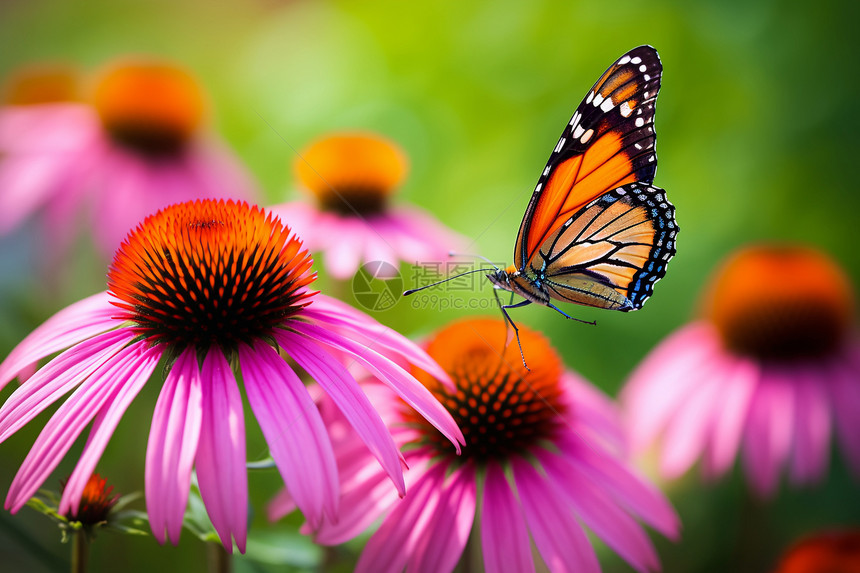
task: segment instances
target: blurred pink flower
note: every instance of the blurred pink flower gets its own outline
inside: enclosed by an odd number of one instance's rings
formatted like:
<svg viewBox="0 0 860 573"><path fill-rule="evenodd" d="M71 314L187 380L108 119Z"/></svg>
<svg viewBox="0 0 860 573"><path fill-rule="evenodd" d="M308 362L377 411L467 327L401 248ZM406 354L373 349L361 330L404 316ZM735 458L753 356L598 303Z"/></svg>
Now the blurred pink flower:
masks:
<svg viewBox="0 0 860 573"><path fill-rule="evenodd" d="M297 222L296 232L302 236L311 252L323 252L323 265L334 278L343 279L351 277L364 262L382 261L398 267L400 262L429 262L446 260L450 251L465 243L461 237L445 227L429 214L415 207L390 205L390 198L406 174L407 161L401 150L392 143L373 134L334 134L319 140L302 152L295 162L296 173L305 190L316 199L315 205L300 201L273 206L271 210L285 219Z"/></svg>
<svg viewBox="0 0 860 573"><path fill-rule="evenodd" d="M278 348L309 373L342 411L357 439L365 443L401 496L405 491L400 455L382 420L338 357L345 354L384 381L455 444L464 438L449 414L422 384L382 353L416 365L446 380L446 375L420 348L363 314L308 289L313 279L311 260L298 238L276 218L244 203L206 200L171 206L146 219L120 246L108 275L109 289L60 311L18 345L0 366L0 385L5 385L31 364L54 353L62 352L19 386L0 409L0 442L6 439L68 392L72 392L46 424L12 483L4 506L16 513L48 477L88 423L94 421L87 444L63 492L59 513L75 512L94 469L124 411L153 374L159 360L166 359L167 370L155 409L146 454L145 497L153 534L161 542L179 540L193 466L196 470L201 494L211 520L226 549L232 550L231 537L244 552L248 518L244 415L235 373L240 372L248 400L286 485L311 524L336 518L340 496L334 454L322 420L307 390Z"/></svg>
<svg viewBox="0 0 860 573"><path fill-rule="evenodd" d="M718 478L731 468L740 449L750 485L763 498L776 492L782 467L788 464L791 481L797 485L820 480L827 470L832 425L836 428L844 454L855 473L860 474L860 339L852 325L853 297L848 279L835 263L817 251L803 247L761 245L742 249L727 261L716 276L706 300L704 317L684 326L661 343L634 372L621 395L627 414L634 453L644 451L661 435L659 470L664 477L675 478L686 472L700 456L705 476Z"/></svg>
<svg viewBox="0 0 860 573"><path fill-rule="evenodd" d="M83 227L92 233L105 258L112 255L129 229L159 209L173 203L205 197L247 199L253 195L253 185L244 170L224 145L203 132L204 101L198 85L185 71L167 64L147 61L125 61L108 68L98 80L88 105L72 92L64 99L59 89L45 97L47 80L24 76L24 87L12 87L5 106L0 107L0 233L8 233L39 211L43 222L46 256L50 262L59 261L77 232Z"/></svg>
<svg viewBox="0 0 860 573"><path fill-rule="evenodd" d="M435 335L427 351L452 378L456 388L450 389L420 373L416 374L453 415L467 439L462 456L457 456L441 435L372 378L363 387L390 428L407 464L408 495L400 501L386 484L385 474L372 464L366 447L352 435L342 416L324 399L320 407L332 435L341 478L341 511L337 521L324 518L320 527L308 522L302 530L323 544L339 544L356 536L382 516L382 524L368 542L358 562L357 572L407 571L442 573L453 570L463 553L476 519L486 571L535 571L530 536L550 571L595 572L601 570L583 524L639 571L659 570L658 554L635 516L671 538L678 536L679 519L665 498L631 469L616 453L624 438L612 402L577 375L564 369L559 358L543 337L520 326L521 342L533 369L524 371L516 345L503 351L506 334L504 323L493 319L469 319L454 323ZM283 491L270 503L269 517L276 520L296 507L290 492Z"/></svg>

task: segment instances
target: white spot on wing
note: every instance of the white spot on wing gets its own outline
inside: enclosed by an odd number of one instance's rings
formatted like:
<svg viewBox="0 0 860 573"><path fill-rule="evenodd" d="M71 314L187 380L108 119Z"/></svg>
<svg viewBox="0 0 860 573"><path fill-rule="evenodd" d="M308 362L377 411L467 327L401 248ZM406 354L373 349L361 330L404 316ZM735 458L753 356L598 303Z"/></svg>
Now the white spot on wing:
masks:
<svg viewBox="0 0 860 573"><path fill-rule="evenodd" d="M602 95L601 94L597 94L594 98L593 103L595 106L599 106L603 100L604 99Z"/></svg>
<svg viewBox="0 0 860 573"><path fill-rule="evenodd" d="M623 65L627 63L631 60L630 56L626 55L622 57L618 62L619 65Z"/></svg>
<svg viewBox="0 0 860 573"><path fill-rule="evenodd" d="M628 117L632 114L632 110L629 105L629 102L626 101L621 104L620 108L620 112L623 117Z"/></svg>
<svg viewBox="0 0 860 573"><path fill-rule="evenodd" d="M635 121L635 125L638 129L638 127L642 127L644 124L644 119L640 117L637 117Z"/></svg>
<svg viewBox="0 0 860 573"><path fill-rule="evenodd" d="M573 137L578 139L584 132L584 130L581 125L577 125L573 132Z"/></svg>
<svg viewBox="0 0 860 573"><path fill-rule="evenodd" d="M594 134L594 130L593 129L589 129L582 137L581 139L581 143L584 144L588 142L593 135Z"/></svg>
<svg viewBox="0 0 860 573"><path fill-rule="evenodd" d="M607 98L609 99L604 100L600 107L603 112L609 112L614 106L611 98Z"/></svg>
<svg viewBox="0 0 860 573"><path fill-rule="evenodd" d="M647 70L647 66L643 64L644 65L640 65L639 70L641 72L645 72Z"/></svg>
<svg viewBox="0 0 860 573"><path fill-rule="evenodd" d="M632 58L631 63L635 65L641 63L641 58L637 56L637 57Z"/></svg>
<svg viewBox="0 0 860 573"><path fill-rule="evenodd" d="M555 149L555 153L559 153L562 148L566 140L563 136L559 141Z"/></svg>
<svg viewBox="0 0 860 573"><path fill-rule="evenodd" d="M586 104L591 103L592 99L594 98L595 92L591 91L590 91L586 99Z"/></svg>

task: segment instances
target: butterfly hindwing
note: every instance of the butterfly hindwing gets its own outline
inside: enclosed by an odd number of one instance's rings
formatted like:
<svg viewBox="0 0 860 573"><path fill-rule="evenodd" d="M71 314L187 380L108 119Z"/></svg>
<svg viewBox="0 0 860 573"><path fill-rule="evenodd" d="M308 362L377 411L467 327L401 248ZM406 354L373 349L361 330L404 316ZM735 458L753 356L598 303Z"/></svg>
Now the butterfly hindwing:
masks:
<svg viewBox="0 0 860 573"><path fill-rule="evenodd" d="M578 107L554 149L536 187L523 219L515 246L514 263L517 268L524 268L536 255L539 247L575 212L612 189L628 183L653 181L656 167L654 120L655 102L661 83L662 65L656 51L651 46L640 46L619 58L594 85Z"/></svg>
<svg viewBox="0 0 860 573"><path fill-rule="evenodd" d="M654 283L665 275L667 262L675 255L675 240L678 230L674 215L674 206L667 200L664 190L645 183L631 183L610 191L582 208L566 220L541 246L535 259L526 270L526 274L542 278L541 283L552 298L568 302L625 311L639 309L652 292Z"/></svg>

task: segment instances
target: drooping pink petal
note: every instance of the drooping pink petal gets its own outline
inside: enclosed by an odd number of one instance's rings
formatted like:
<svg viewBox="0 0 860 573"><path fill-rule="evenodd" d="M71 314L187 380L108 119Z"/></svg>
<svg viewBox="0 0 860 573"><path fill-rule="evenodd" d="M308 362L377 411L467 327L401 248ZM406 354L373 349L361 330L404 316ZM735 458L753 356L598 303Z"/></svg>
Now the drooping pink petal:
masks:
<svg viewBox="0 0 860 573"><path fill-rule="evenodd" d="M146 453L145 476L146 505L152 532L159 543L164 543L166 530L168 540L178 545L191 482L191 473L198 447L202 418L202 381L195 348L189 348L180 354L167 376L158 398L153 415Z"/></svg>
<svg viewBox="0 0 860 573"><path fill-rule="evenodd" d="M540 475L530 463L521 459L513 460L513 468L516 487L529 528L535 543L544 561L552 572L573 571L579 573L600 573L600 567L590 542L569 508L558 503L558 494L550 481Z"/></svg>
<svg viewBox="0 0 860 573"><path fill-rule="evenodd" d="M0 442L4 441L45 409L103 366L108 361L125 347L135 336L129 331L118 330L107 332L80 343L58 356L34 374L10 396L0 410Z"/></svg>
<svg viewBox="0 0 860 573"><path fill-rule="evenodd" d="M317 408L301 381L278 353L267 344L257 343L252 349L245 345L240 346L239 357L248 399L265 437L273 458L293 498L313 527L320 523L324 512L332 519L336 519L339 497L337 467L329 438Z"/></svg>
<svg viewBox="0 0 860 573"><path fill-rule="evenodd" d="M624 506L646 523L667 537L674 540L678 538L680 527L678 515L663 494L642 477L635 474L633 470L624 463L604 452L600 451L591 444L583 441L581 437L567 432L558 443L566 459L580 471L583 476L587 476L593 485L598 485L608 492Z"/></svg>
<svg viewBox="0 0 860 573"><path fill-rule="evenodd" d="M562 384L570 389L564 396L569 396L568 423L576 427L587 439L604 444L613 450L626 454L627 447L626 436L620 420L619 413L614 403L604 394L580 376L570 371L562 373Z"/></svg>
<svg viewBox="0 0 860 573"><path fill-rule="evenodd" d="M828 404L828 387L830 382L826 373L823 375L807 366L796 373L795 388L795 413L793 454L790 473L792 480L796 483L807 483L819 480L827 469L830 449L830 404Z"/></svg>
<svg viewBox="0 0 860 573"><path fill-rule="evenodd" d="M141 366L145 366L147 362L139 353L139 344L133 344L119 351L101 365L99 369L82 383L80 387L58 409L45 426L21 466L10 487L5 505L12 513L17 512L36 491L61 460L83 429L103 407L117 386L133 379Z"/></svg>
<svg viewBox="0 0 860 573"><path fill-rule="evenodd" d="M0 366L0 388L4 387L22 369L49 355L78 343L119 324L110 317L118 314L118 310L109 303L109 296L105 291L76 302L58 312L38 327L13 349Z"/></svg>
<svg viewBox="0 0 860 573"><path fill-rule="evenodd" d="M65 485L58 509L60 514L77 513L83 492L120 420L128 407L149 379L161 356L161 349L146 346L146 342L140 341L129 346L130 358L134 368L123 382L115 386L104 407L98 414L92 428L88 441L74 470Z"/></svg>
<svg viewBox="0 0 860 573"><path fill-rule="evenodd" d="M507 571L517 571L528 573L535 571L534 561L532 557L529 536L524 515L509 485L502 468L495 464L490 464L487 468L483 494L480 524L481 540L485 568L488 573L501 573Z"/></svg>
<svg viewBox="0 0 860 573"><path fill-rule="evenodd" d="M831 369L831 380L830 389L835 417L835 425L842 452L850 468L856 476L860 476L860 385L856 374L860 371L860 349L855 354L853 362L846 364L835 364Z"/></svg>
<svg viewBox="0 0 860 573"><path fill-rule="evenodd" d="M358 342L365 342L379 351L391 352L400 356L408 362L417 366L438 380L453 387L449 375L422 349L401 334L373 320L346 304L333 298L318 294L311 305L303 311L304 316L332 325L351 333Z"/></svg>
<svg viewBox="0 0 860 573"><path fill-rule="evenodd" d="M763 497L772 495L778 484L780 470L789 453L793 431L794 409L794 377L792 373L774 368L763 370L760 383L752 400L744 434L743 458L745 463L750 484L757 494Z"/></svg>
<svg viewBox="0 0 860 573"><path fill-rule="evenodd" d="M247 534L248 500L244 421L241 397L232 371L220 349L214 348L207 353L201 370L203 415L196 459L196 465L200 493L210 519L226 550L232 554L231 535L240 550L244 554Z"/></svg>
<svg viewBox="0 0 860 573"><path fill-rule="evenodd" d="M298 508L294 500L286 488L282 488L266 506L266 514L268 519L273 522L278 520L291 513Z"/></svg>
<svg viewBox="0 0 860 573"><path fill-rule="evenodd" d="M389 432L379 415L346 368L325 352L322 348L303 337L285 331L279 341L283 348L328 394L366 445L388 474L401 496L406 494L400 454Z"/></svg>
<svg viewBox="0 0 860 573"><path fill-rule="evenodd" d="M563 457L544 451L537 454L541 464L555 485L554 490L573 507L575 512L595 534L622 557L635 569L643 573L659 570L659 561L655 548L639 524L618 506L603 489L595 485L572 464L568 463Z"/></svg>
<svg viewBox="0 0 860 573"><path fill-rule="evenodd" d="M451 475L450 480L441 494L433 515L427 525L426 530L431 533L420 538L412 554L409 566L410 570L442 573L452 571L457 564L469 538L471 529L475 518L476 502L476 490L475 473L471 466L467 465L460 468Z"/></svg>
<svg viewBox="0 0 860 573"><path fill-rule="evenodd" d="M427 525L434 512L444 487L445 475L445 465L435 463L410 489L410 494L398 502L394 510L390 512L380 527L370 539L360 557L356 567L356 573L399 573L405 568L416 545L423 537L435 533L427 530Z"/></svg>
<svg viewBox="0 0 860 573"><path fill-rule="evenodd" d="M715 478L726 472L732 465L739 449L749 409L749 404L758 384L760 374L758 365L752 361L744 358L726 356L724 359L727 363L726 376L721 382L720 407L713 421L709 444L706 450L703 468L706 476Z"/></svg>
<svg viewBox="0 0 860 573"><path fill-rule="evenodd" d="M331 245L325 252L323 261L326 269L333 278L340 280L345 280L352 277L361 265L361 246L364 242L365 234L360 229L358 233L344 230L345 231L342 235L344 239L332 243Z"/></svg>
<svg viewBox="0 0 860 573"><path fill-rule="evenodd" d="M367 347L313 324L291 321L290 328L313 339L348 353L363 366L378 376L381 381L392 388L405 401L452 442L459 454L461 444L465 443L462 433L451 415L423 385L407 372L383 356ZM277 330L274 337L281 343L282 334Z"/></svg>
<svg viewBox="0 0 860 573"><path fill-rule="evenodd" d="M337 456L341 481L341 509L336 523L327 520L315 532L315 542L326 545L336 545L351 539L366 529L381 516L387 515L402 499L391 486L387 475L378 465L373 463L365 447L357 451L358 456L350 456L349 452L338 451ZM411 456L407 476L407 484L410 486L425 473L429 460L425 457Z"/></svg>
<svg viewBox="0 0 860 573"><path fill-rule="evenodd" d="M660 457L660 471L663 476L670 478L678 477L688 470L703 452L712 430L714 421L719 412L719 398L722 391L722 381L725 375L724 366L719 359L713 359L710 363L701 365L697 374L696 390L687 396L683 405L669 422L663 437L663 445Z"/></svg>
<svg viewBox="0 0 860 573"><path fill-rule="evenodd" d="M720 353L717 335L709 324L695 323L680 330L662 342L633 374L621 394L621 402L627 418L632 452L637 453L649 447L684 402L698 387L701 365Z"/></svg>

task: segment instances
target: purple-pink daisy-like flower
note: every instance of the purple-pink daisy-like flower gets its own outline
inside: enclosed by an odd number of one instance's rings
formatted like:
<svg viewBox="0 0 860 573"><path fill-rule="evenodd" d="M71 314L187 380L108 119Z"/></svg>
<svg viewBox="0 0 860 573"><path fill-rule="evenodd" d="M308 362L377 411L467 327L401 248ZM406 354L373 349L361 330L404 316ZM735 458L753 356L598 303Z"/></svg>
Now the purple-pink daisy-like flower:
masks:
<svg viewBox="0 0 860 573"><path fill-rule="evenodd" d="M659 570L658 555L637 517L669 537L676 538L680 523L671 505L618 455L625 438L612 403L578 375L564 370L560 359L543 336L520 326L520 338L532 370L524 370L517 345L506 347L507 333L503 322L492 319L465 319L440 330L429 343L427 351L450 376L455 387L448 387L417 371L416 375L451 412L467 439L460 457L438 432L408 410L403 402L371 378L365 390L390 427L407 463L408 495L402 500L385 489L385 475L369 463L368 449L352 436L339 413L323 400L321 407L333 437L341 478L341 512L336 522L325 517L319 527L309 523L303 528L321 544L339 544L357 535L382 516L383 522L368 542L358 562L357 572L448 572L455 568L472 533L477 534L487 572L526 572L536 570L531 547L532 542L551 571L597 572L601 569L585 530L585 526L640 572ZM270 504L269 515L273 520L293 510L296 501L284 490Z"/></svg>
<svg viewBox="0 0 860 573"><path fill-rule="evenodd" d="M828 466L831 436L834 426L849 466L860 475L860 339L852 323L854 304L851 286L843 271L824 254L802 246L757 245L741 249L724 264L713 280L704 305L704 315L666 338L635 371L622 393L634 452L644 452L660 437L659 470L664 477L675 478L686 472L701 457L704 476L716 479L731 468L739 451L752 489L763 498L775 494L784 465L795 485L820 481Z"/></svg>
<svg viewBox="0 0 860 573"><path fill-rule="evenodd" d="M285 484L310 523L336 519L340 497L335 456L321 417L305 386L279 349L313 377L340 410L394 485L395 496L406 493L400 455L385 425L342 362L345 355L379 377L458 447L464 438L450 415L425 387L389 357L415 365L447 381L447 375L416 345L361 313L308 289L316 275L300 240L274 216L244 203L204 200L171 206L146 219L121 245L109 270L107 291L83 300L57 313L19 344L0 366L0 385L5 385L38 360L62 351L17 388L0 409L0 442L7 438L57 400L72 392L47 423L12 482L4 507L16 513L45 481L87 425L92 422L87 444L63 491L59 513L76 512L87 483L127 407L151 377L159 360L166 360L166 372L155 408L146 454L145 489L150 525L157 540L178 543L190 485L192 467L196 469L200 492L210 518L226 549L232 550L232 537L241 552L245 549L248 510L244 415L237 374Z"/></svg>
<svg viewBox="0 0 860 573"><path fill-rule="evenodd" d="M46 253L55 263L62 255L58 246L68 245L83 224L91 228L96 243L106 258L112 255L130 228L159 209L174 203L201 198L251 198L254 193L252 181L229 150L204 130L205 99L196 81L182 69L166 63L146 60L127 60L108 67L95 82L93 92L84 98L73 92L64 97L61 89L47 89L58 82L55 72L38 70L15 79L0 113L0 233L7 233L38 212L44 229Z"/></svg>
<svg viewBox="0 0 860 573"><path fill-rule="evenodd" d="M464 244L463 239L427 213L413 206L391 205L389 200L407 173L407 161L402 151L391 142L376 135L364 133L338 133L318 140L300 153L294 163L297 176L303 187L315 200L315 205L300 201L273 206L271 210L286 220L296 221L296 229L311 252L322 252L325 270L338 279L350 278L364 262L381 261L397 267L402 260L410 263L446 260L450 251Z"/></svg>

